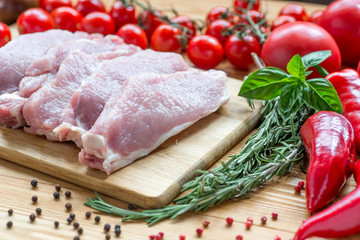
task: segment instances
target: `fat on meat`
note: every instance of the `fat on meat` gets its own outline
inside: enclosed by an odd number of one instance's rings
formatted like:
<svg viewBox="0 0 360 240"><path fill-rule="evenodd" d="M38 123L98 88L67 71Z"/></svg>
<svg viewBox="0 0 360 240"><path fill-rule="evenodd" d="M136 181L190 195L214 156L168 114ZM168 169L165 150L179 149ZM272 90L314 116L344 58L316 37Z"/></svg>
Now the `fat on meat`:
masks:
<svg viewBox="0 0 360 240"><path fill-rule="evenodd" d="M58 136L60 141L71 140L75 142L80 148L82 145L81 138L82 134L91 128L102 111L105 104L112 94L113 91L121 91L121 87L128 78L134 75L142 73L174 73L180 71L185 71L189 69L181 55L173 53L156 52L152 50L144 50L125 58L117 58L102 62L101 66L87 80L83 82L81 86L73 95L69 105L64 111L62 117L63 121L60 126L54 129L54 133Z"/></svg>
<svg viewBox="0 0 360 240"><path fill-rule="evenodd" d="M29 127L24 128L25 131L29 133L41 135L46 135L47 139L55 142L57 139L52 130L57 127L61 122L61 115L63 110L68 104L73 94L84 80L93 73L100 63L105 60L117 57L130 55L137 51L137 48L124 48L113 52L93 54L88 54L77 51L73 52L66 57L60 67L58 72L53 80L48 82L41 88L30 96L23 107L23 115L26 122Z"/></svg>
<svg viewBox="0 0 360 240"><path fill-rule="evenodd" d="M119 91L114 93L106 104L103 111L91 129L82 136L83 148L79 155L79 160L84 165L102 170L108 174L131 163L135 160L148 154L170 137L178 133L200 119L215 111L230 98L229 93L226 87L226 76L224 72L213 70L205 72L198 70L192 70L171 74L161 74L151 73L135 75L127 80Z"/></svg>

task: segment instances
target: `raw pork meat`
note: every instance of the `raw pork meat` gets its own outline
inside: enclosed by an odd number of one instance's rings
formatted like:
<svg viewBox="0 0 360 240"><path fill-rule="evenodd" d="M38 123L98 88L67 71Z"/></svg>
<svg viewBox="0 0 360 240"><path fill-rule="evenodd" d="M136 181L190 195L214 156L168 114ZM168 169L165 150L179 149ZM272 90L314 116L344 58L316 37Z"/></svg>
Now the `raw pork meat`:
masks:
<svg viewBox="0 0 360 240"><path fill-rule="evenodd" d="M57 127L61 122L61 114L64 108L68 105L72 95L80 85L82 81L92 74L101 62L107 59L111 59L116 57L130 55L137 51L137 48L128 47L124 44L124 48L114 52L94 54L87 54L75 51L68 55L62 63L56 76L52 81L47 82L44 86L34 93L31 96L25 104L23 108L23 115L27 123L30 127L24 130L33 134L45 135L50 140L57 140L52 130Z"/></svg>
<svg viewBox="0 0 360 240"><path fill-rule="evenodd" d="M82 164L103 170L108 174L131 163L135 160L148 154L167 139L181 131L200 119L215 111L229 99L229 93L225 86L226 76L223 72L214 70L206 72L194 70L190 71L180 72L172 74L160 74L150 73L137 75L129 78L119 90L114 93L106 104L103 111L91 129L82 136L83 148L79 155L79 159Z"/></svg>
<svg viewBox="0 0 360 240"><path fill-rule="evenodd" d="M1 124L6 127L8 127L17 128L25 125L25 121L21 113L22 108L25 103L27 99L19 96L19 95L14 93L12 94L4 94L0 95L0 114Z"/></svg>
<svg viewBox="0 0 360 240"><path fill-rule="evenodd" d="M180 71L185 71L189 69L182 56L174 53L168 53L156 52L152 50L144 50L125 58L118 58L108 61L104 61L94 74L89 77L73 95L69 105L63 113L63 123L53 131L59 136L59 141L72 140L80 147L82 146L81 139L81 135L92 127L97 118L101 113L106 102L109 98L113 90L120 91L122 85L128 77L141 73L174 73Z"/></svg>

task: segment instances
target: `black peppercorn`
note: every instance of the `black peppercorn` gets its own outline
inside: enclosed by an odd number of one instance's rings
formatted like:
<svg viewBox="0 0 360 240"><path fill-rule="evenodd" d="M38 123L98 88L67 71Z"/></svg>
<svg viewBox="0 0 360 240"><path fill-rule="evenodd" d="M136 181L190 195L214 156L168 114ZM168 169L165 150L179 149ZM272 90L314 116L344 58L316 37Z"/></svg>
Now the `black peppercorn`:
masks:
<svg viewBox="0 0 360 240"><path fill-rule="evenodd" d="M80 228L79 227L79 223L78 222L74 222L73 225L74 229Z"/></svg>
<svg viewBox="0 0 360 240"><path fill-rule="evenodd" d="M37 187L38 182L36 181L38 180L34 179L31 181L31 186L35 188L36 187Z"/></svg>
<svg viewBox="0 0 360 240"><path fill-rule="evenodd" d="M101 218L99 217L101 216L96 216L94 220L95 220L96 223L99 223Z"/></svg>
<svg viewBox="0 0 360 240"><path fill-rule="evenodd" d="M30 214L29 217L30 221L33 222L36 218L35 214Z"/></svg>
<svg viewBox="0 0 360 240"><path fill-rule="evenodd" d="M57 228L58 228L59 224L59 222L58 221L54 221L54 227Z"/></svg>
<svg viewBox="0 0 360 240"><path fill-rule="evenodd" d="M11 228L13 225L12 221L8 221L7 224L7 228Z"/></svg>
<svg viewBox="0 0 360 240"><path fill-rule="evenodd" d="M78 236L74 236L73 240L80 240L80 237Z"/></svg>
<svg viewBox="0 0 360 240"><path fill-rule="evenodd" d="M115 228L115 232L116 236L119 236L121 233L121 229L119 228Z"/></svg>
<svg viewBox="0 0 360 240"><path fill-rule="evenodd" d="M55 199L59 199L60 197L60 196L59 192L55 192L54 191L53 196Z"/></svg>
<svg viewBox="0 0 360 240"><path fill-rule="evenodd" d="M65 194L66 197L69 198L71 197L71 192L70 191L66 191Z"/></svg>
<svg viewBox="0 0 360 240"><path fill-rule="evenodd" d="M38 201L38 197L35 195L31 197L33 198L31 199L33 203L36 203Z"/></svg>
<svg viewBox="0 0 360 240"><path fill-rule="evenodd" d="M133 204L128 204L128 209L133 210L137 209L135 208L137 207Z"/></svg>
<svg viewBox="0 0 360 240"><path fill-rule="evenodd" d="M70 217L68 217L67 220L68 223L70 224L74 219Z"/></svg>
<svg viewBox="0 0 360 240"><path fill-rule="evenodd" d="M109 223L106 223L104 226L104 231L107 232L110 230L111 226Z"/></svg>
<svg viewBox="0 0 360 240"><path fill-rule="evenodd" d="M74 213L70 213L69 216L70 218L75 219L75 215L76 216Z"/></svg>
<svg viewBox="0 0 360 240"><path fill-rule="evenodd" d="M58 193L61 189L61 186L58 184L57 185L56 183L55 188Z"/></svg>
<svg viewBox="0 0 360 240"><path fill-rule="evenodd" d="M86 212L85 216L87 217L85 218L90 218L91 216L91 212L87 211L89 212Z"/></svg>
<svg viewBox="0 0 360 240"><path fill-rule="evenodd" d="M40 208L36 208L36 210L35 210L38 215L41 215L42 211L42 209Z"/></svg>
<svg viewBox="0 0 360 240"><path fill-rule="evenodd" d="M81 228L80 227L77 231L77 232L80 236L83 232L83 229Z"/></svg>
<svg viewBox="0 0 360 240"><path fill-rule="evenodd" d="M8 210L8 215L11 216L13 214L13 210L11 209Z"/></svg>
<svg viewBox="0 0 360 240"><path fill-rule="evenodd" d="M106 240L110 240L111 239L111 235L110 234L106 234L105 238Z"/></svg>
<svg viewBox="0 0 360 240"><path fill-rule="evenodd" d="M71 210L72 208L72 204L71 203L67 203L66 202L65 207L67 210Z"/></svg>

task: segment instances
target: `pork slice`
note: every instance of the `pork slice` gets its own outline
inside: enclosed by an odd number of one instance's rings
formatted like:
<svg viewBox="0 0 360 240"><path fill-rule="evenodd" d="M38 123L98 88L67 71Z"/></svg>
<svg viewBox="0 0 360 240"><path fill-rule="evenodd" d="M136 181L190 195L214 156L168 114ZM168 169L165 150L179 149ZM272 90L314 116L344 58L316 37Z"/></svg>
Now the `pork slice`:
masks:
<svg viewBox="0 0 360 240"><path fill-rule="evenodd" d="M8 127L17 128L25 125L25 121L21 113L22 108L26 101L26 99L20 96L16 93L11 93L13 94L4 94L0 95L0 121L3 126Z"/></svg>
<svg viewBox="0 0 360 240"><path fill-rule="evenodd" d="M80 86L81 82L91 75L102 61L116 57L130 55L134 53L132 48L127 49L122 49L114 52L95 54L87 54L76 51L69 54L64 60L60 67L58 72L53 80L45 84L44 86L34 93L31 96L24 105L23 110L23 115L29 127L24 130L33 134L45 135L50 140L57 140L52 131L61 123L61 114L63 110L68 104L74 91Z"/></svg>
<svg viewBox="0 0 360 240"><path fill-rule="evenodd" d="M166 53L156 52L152 50L144 50L125 58L120 58L104 61L94 74L89 77L73 95L69 105L63 113L63 121L61 125L54 130L55 134L59 136L59 141L72 140L80 147L82 146L81 139L81 135L92 127L98 117L101 113L105 104L110 97L113 91L120 91L122 85L129 77L141 73L174 73L178 71L185 71L189 69L182 56L174 53Z"/></svg>
<svg viewBox="0 0 360 240"><path fill-rule="evenodd" d="M106 104L103 111L91 129L82 136L83 148L79 155L79 159L82 164L104 171L108 174L131 163L135 160L148 154L170 137L178 133L200 119L215 111L229 99L229 93L225 85L226 79L225 73L215 70L204 72L197 70L179 72L172 74L159 74L151 73L138 75L128 78L121 91L114 93Z"/></svg>

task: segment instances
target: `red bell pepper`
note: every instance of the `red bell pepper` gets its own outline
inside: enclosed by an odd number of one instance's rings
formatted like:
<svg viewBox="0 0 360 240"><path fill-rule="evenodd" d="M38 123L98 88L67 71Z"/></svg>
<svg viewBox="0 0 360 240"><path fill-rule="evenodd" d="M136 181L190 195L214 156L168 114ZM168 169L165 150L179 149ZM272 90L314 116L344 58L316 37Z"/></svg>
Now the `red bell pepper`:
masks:
<svg viewBox="0 0 360 240"><path fill-rule="evenodd" d="M354 168L354 176L357 186L355 190L346 196L341 200L335 204L319 213L313 216L304 222L299 229L296 234L294 240L302 240L314 236L326 238L341 238L349 236L360 232L360 161L357 161Z"/></svg>
<svg viewBox="0 0 360 240"><path fill-rule="evenodd" d="M360 80L359 73L352 69L344 69L344 70L330 74L326 77L332 84L337 92L342 104L343 108L343 114L349 121L352 125L354 129L356 147L359 152L360 150Z"/></svg>
<svg viewBox="0 0 360 240"><path fill-rule="evenodd" d="M309 160L309 165L306 178L306 195L308 212L313 213L323 208L336 197L338 193L352 173L353 166L355 162L356 151L354 141L354 134L352 126L344 116L334 112L320 111L307 119L300 130L300 135Z"/></svg>

